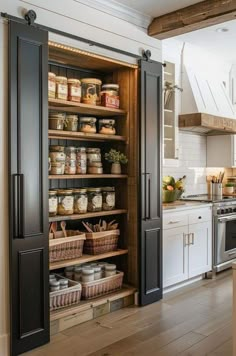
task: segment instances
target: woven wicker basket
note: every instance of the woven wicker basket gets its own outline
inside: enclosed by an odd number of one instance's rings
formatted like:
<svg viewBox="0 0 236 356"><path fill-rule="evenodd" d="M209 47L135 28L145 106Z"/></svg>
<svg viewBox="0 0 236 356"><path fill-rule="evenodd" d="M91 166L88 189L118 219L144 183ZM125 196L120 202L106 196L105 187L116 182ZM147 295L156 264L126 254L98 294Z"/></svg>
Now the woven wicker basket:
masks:
<svg viewBox="0 0 236 356"><path fill-rule="evenodd" d="M120 234L120 230L109 230L111 231L98 232L90 233L86 233L86 239L84 243L84 253L92 255L96 255L101 254L108 252L117 250L118 238Z"/></svg>
<svg viewBox="0 0 236 356"><path fill-rule="evenodd" d="M94 298L110 293L119 289L122 287L123 278L125 273L117 271L116 275L89 282L83 283L85 282L80 283L82 284L82 299L86 299L85 300Z"/></svg>
<svg viewBox="0 0 236 356"><path fill-rule="evenodd" d="M81 294L82 288L80 283L70 280L69 281L69 287L63 290L56 291L54 292L50 292L50 311L69 306L75 304L79 303L81 299ZM59 276L61 280L63 277Z"/></svg>
<svg viewBox="0 0 236 356"><path fill-rule="evenodd" d="M62 237L64 232L60 231L59 231L55 233L55 239L50 239L49 242L49 258L50 262L54 262L57 261L77 258L82 256L83 251L83 247L85 239L85 234L78 231L71 230L67 230L67 236L69 237Z"/></svg>

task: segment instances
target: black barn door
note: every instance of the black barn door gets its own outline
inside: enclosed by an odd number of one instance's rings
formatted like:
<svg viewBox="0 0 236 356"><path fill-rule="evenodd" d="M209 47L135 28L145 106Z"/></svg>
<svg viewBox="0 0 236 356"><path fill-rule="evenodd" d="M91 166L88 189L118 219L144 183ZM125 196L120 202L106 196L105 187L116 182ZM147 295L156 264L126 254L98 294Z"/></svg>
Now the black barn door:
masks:
<svg viewBox="0 0 236 356"><path fill-rule="evenodd" d="M48 195L47 164L48 156L47 123L48 119L47 88L48 36L47 32L33 28L27 25L10 22L9 27L9 178L10 222L10 278L11 336L11 355L17 355L43 344L49 342L49 307L48 276L49 272L48 263Z"/></svg>
<svg viewBox="0 0 236 356"><path fill-rule="evenodd" d="M140 60L140 90L141 88L140 109L141 118L140 127L140 170L141 174L140 179L140 203L141 215L140 219L141 223L140 230L141 230L140 243L140 304L145 305L157 301L162 298L162 220L161 197L161 176L162 154L162 64L157 62Z"/></svg>

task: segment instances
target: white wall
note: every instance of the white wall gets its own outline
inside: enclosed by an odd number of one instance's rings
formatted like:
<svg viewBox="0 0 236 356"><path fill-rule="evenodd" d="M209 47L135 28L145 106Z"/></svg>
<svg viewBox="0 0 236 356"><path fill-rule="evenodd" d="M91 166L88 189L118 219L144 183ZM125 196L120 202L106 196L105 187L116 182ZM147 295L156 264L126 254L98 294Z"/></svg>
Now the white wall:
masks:
<svg viewBox="0 0 236 356"><path fill-rule="evenodd" d="M34 9L37 14L37 22L46 26L53 27L66 32L130 52L136 54L140 55L143 49L150 49L152 53L152 58L161 61L161 42L148 36L143 29L103 12L85 5L85 1L71 0L59 0L55 1L43 0L1 0L1 7L0 11L16 16L21 17L22 9ZM0 209L1 213L0 218L1 233L0 244L0 279L1 283L0 294L0 356L8 356L8 349L7 334L9 333L8 272L8 239L7 192L7 127L8 120L7 113L7 43L6 32L7 26L1 19L0 24L0 173ZM132 62L135 60L115 53L82 43L50 34L50 39L73 45L73 46Z"/></svg>

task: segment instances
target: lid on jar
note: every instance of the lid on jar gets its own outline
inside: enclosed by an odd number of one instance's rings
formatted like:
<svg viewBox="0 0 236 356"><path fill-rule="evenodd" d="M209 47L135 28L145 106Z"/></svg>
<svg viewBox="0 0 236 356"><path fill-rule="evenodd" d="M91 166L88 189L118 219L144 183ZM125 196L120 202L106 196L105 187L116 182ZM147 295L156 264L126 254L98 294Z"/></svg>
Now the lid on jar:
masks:
<svg viewBox="0 0 236 356"><path fill-rule="evenodd" d="M58 281L50 281L50 286L55 287L59 287L60 286L60 282Z"/></svg>
<svg viewBox="0 0 236 356"><path fill-rule="evenodd" d="M77 148L78 147L72 146L67 146L66 149L68 151L75 151Z"/></svg>
<svg viewBox="0 0 236 356"><path fill-rule="evenodd" d="M102 191L105 192L115 192L115 187L102 187Z"/></svg>
<svg viewBox="0 0 236 356"><path fill-rule="evenodd" d="M107 124L114 125L115 124L115 120L113 119L100 119L99 122L101 124Z"/></svg>
<svg viewBox="0 0 236 356"><path fill-rule="evenodd" d="M109 264L105 265L105 270L109 271L113 271L116 270L116 265L114 264Z"/></svg>
<svg viewBox="0 0 236 356"><path fill-rule="evenodd" d="M64 152L65 148L64 146L54 145L50 145L49 147L49 151L52 152Z"/></svg>
<svg viewBox="0 0 236 356"><path fill-rule="evenodd" d="M104 84L103 86L102 84L102 89L112 89L119 90L119 85L117 84Z"/></svg>
<svg viewBox="0 0 236 356"><path fill-rule="evenodd" d="M55 190L49 190L48 194L49 192L49 195L55 195L56 197L57 191Z"/></svg>
<svg viewBox="0 0 236 356"><path fill-rule="evenodd" d="M56 76L57 75L52 72L48 72L48 77L51 78L55 78Z"/></svg>
<svg viewBox="0 0 236 356"><path fill-rule="evenodd" d="M49 277L49 279L55 279L55 274L50 274Z"/></svg>
<svg viewBox="0 0 236 356"><path fill-rule="evenodd" d="M80 123L96 123L97 119L94 117L80 117Z"/></svg>
<svg viewBox="0 0 236 356"><path fill-rule="evenodd" d="M63 113L50 112L49 115L49 119L64 119L65 118L65 114Z"/></svg>
<svg viewBox="0 0 236 356"><path fill-rule="evenodd" d="M82 274L86 275L90 275L94 274L94 269L87 268L83 268L82 270Z"/></svg>
<svg viewBox="0 0 236 356"><path fill-rule="evenodd" d="M72 195L73 191L72 189L60 189L57 191L58 195Z"/></svg>
<svg viewBox="0 0 236 356"><path fill-rule="evenodd" d="M84 147L78 147L77 150L79 152L86 152L86 148Z"/></svg>
<svg viewBox="0 0 236 356"><path fill-rule="evenodd" d="M89 192L93 192L100 193L101 192L101 188L87 188L88 193Z"/></svg>
<svg viewBox="0 0 236 356"><path fill-rule="evenodd" d="M74 271L74 267L73 266L69 266L65 268L65 272L73 272Z"/></svg>
<svg viewBox="0 0 236 356"><path fill-rule="evenodd" d="M96 78L83 78L82 80L81 78L81 83L87 84L91 84L89 83L94 84L101 85L102 83L102 81Z"/></svg>
<svg viewBox="0 0 236 356"><path fill-rule="evenodd" d="M68 78L68 84L79 84L80 86L81 82L79 79L73 78Z"/></svg>
<svg viewBox="0 0 236 356"><path fill-rule="evenodd" d="M60 279L59 282L61 286L69 285L67 284L69 283L68 279Z"/></svg>
<svg viewBox="0 0 236 356"><path fill-rule="evenodd" d="M87 189L83 188L77 188L73 190L73 193L84 193L84 195L87 191Z"/></svg>
<svg viewBox="0 0 236 356"><path fill-rule="evenodd" d="M61 76L56 76L56 81L66 81L67 83L67 77Z"/></svg>
<svg viewBox="0 0 236 356"><path fill-rule="evenodd" d="M101 149L99 148L87 148L86 152L87 150L87 153L100 153L101 151Z"/></svg>
<svg viewBox="0 0 236 356"><path fill-rule="evenodd" d="M78 119L77 115L72 115L68 114L70 115L66 115L66 120L71 120L78 121Z"/></svg>
<svg viewBox="0 0 236 356"><path fill-rule="evenodd" d="M100 272L101 272L101 268L102 270L101 266L94 266L93 268L95 273Z"/></svg>

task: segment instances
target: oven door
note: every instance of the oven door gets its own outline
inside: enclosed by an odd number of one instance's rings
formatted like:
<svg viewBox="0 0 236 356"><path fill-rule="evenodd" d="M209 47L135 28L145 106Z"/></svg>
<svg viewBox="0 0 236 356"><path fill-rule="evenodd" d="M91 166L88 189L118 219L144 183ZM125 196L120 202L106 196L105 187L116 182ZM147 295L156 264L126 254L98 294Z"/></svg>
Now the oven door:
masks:
<svg viewBox="0 0 236 356"><path fill-rule="evenodd" d="M215 257L215 264L217 265L222 263L236 258L236 215L225 217L218 217L215 222L215 248L216 252Z"/></svg>

